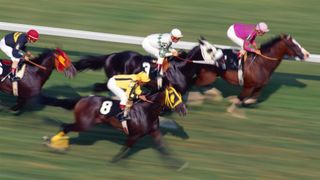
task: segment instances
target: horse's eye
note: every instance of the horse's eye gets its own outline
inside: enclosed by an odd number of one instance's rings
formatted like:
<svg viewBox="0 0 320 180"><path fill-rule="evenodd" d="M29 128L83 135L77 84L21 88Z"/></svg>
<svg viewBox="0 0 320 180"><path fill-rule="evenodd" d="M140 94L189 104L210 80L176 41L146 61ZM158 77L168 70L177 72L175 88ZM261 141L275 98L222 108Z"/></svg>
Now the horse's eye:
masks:
<svg viewBox="0 0 320 180"><path fill-rule="evenodd" d="M210 49L207 50L207 53L211 53L213 51L211 47Z"/></svg>

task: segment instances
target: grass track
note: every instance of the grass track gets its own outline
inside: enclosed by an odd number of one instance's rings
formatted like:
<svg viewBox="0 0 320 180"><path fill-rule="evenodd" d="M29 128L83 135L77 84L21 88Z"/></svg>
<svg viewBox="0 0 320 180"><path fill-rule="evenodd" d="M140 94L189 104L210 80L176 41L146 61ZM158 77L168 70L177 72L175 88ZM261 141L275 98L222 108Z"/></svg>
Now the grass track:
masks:
<svg viewBox="0 0 320 180"><path fill-rule="evenodd" d="M172 152L179 158L189 162L189 167L180 173L166 167L165 163L153 149L149 137L138 143L132 155L126 160L116 164L109 163L112 157L118 152L125 137L112 129L100 126L87 133L81 134L70 134L75 144L67 154L53 154L41 145L41 136L55 133L58 129L58 121L69 122L73 121L72 112L52 107L27 107L24 113L18 116L0 110L0 179L136 179L140 178L147 179L319 179L320 175L319 131L320 125L319 121L320 111L319 103L320 75L320 64L295 62L286 61L282 63L263 92L262 101L255 109L244 109L247 119L237 119L224 112L228 102L206 102L201 106L191 106L188 117L179 120L176 114L172 116L183 129L178 131L178 137L168 133L164 136ZM161 1L123 1L115 2L98 0L90 1L76 1L70 0L62 2L40 1L12 1L0 0L0 20L11 22L80 29L141 36L154 32L167 31L173 26L180 26L185 34L186 40L194 41L202 33L212 42L220 44L231 44L225 37L225 31L228 25L234 21L255 22L261 19L270 22L273 32L269 35L291 31L296 38L313 53L317 53L319 48L316 31L320 27L317 18L319 14L319 2L314 0L306 1L285 1L257 1L253 4L248 1L213 1ZM89 53L102 54L129 49L142 52L138 46L42 36L39 42L32 47L35 52L38 48L59 46L69 51L75 51L70 55L75 61L80 55ZM103 73L89 71L78 75L75 80L66 80L62 75L55 72L44 88L45 93L56 96L74 96L78 93L84 95L91 93L90 88L94 82L103 81L104 77ZM224 96L239 93L238 89L219 80L215 85L222 90ZM13 103L13 99L1 94L0 99L8 104ZM188 135L188 139L181 139L184 133Z"/></svg>

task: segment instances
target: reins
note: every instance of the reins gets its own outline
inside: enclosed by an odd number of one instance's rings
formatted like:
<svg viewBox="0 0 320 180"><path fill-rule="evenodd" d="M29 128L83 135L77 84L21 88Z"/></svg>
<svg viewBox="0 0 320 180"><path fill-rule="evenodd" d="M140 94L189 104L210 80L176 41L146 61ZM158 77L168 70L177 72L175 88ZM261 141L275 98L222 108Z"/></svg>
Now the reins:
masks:
<svg viewBox="0 0 320 180"><path fill-rule="evenodd" d="M25 58L25 61L43 70L47 70L47 68L34 62L30 60L26 60Z"/></svg>
<svg viewBox="0 0 320 180"><path fill-rule="evenodd" d="M256 54L268 60L276 61L280 60L279 59L271 57L266 56L262 54Z"/></svg>

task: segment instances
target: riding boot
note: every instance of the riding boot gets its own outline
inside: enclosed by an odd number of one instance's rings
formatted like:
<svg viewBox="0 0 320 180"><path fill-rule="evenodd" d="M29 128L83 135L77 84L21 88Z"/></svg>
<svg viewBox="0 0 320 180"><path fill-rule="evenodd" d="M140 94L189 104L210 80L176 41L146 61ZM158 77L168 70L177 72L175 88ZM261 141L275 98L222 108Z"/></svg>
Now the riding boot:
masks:
<svg viewBox="0 0 320 180"><path fill-rule="evenodd" d="M16 76L16 68L12 68L11 71L11 77L10 78L12 82L20 80L20 78Z"/></svg>
<svg viewBox="0 0 320 180"><path fill-rule="evenodd" d="M158 64L157 71L157 85L159 90L162 86L162 81L163 73L163 69L161 64Z"/></svg>
<svg viewBox="0 0 320 180"><path fill-rule="evenodd" d="M128 125L127 126L127 121L130 120L129 113L131 106L129 100L125 107L123 111L123 115L121 119L120 119L123 129L126 134L129 134Z"/></svg>

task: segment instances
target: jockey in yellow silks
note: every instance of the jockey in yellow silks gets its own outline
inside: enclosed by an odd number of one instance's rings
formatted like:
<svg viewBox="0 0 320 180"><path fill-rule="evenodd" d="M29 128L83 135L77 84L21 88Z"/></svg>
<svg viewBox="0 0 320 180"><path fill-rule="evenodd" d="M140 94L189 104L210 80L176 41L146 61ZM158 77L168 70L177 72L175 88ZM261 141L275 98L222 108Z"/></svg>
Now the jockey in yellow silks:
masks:
<svg viewBox="0 0 320 180"><path fill-rule="evenodd" d="M120 98L120 109L124 111L123 116L125 120L128 119L128 113L132 105L132 101L135 99L140 99L146 101L148 101L145 96L146 95L142 95L141 85L142 85L150 81L149 75L144 72L141 72L137 74L121 75L116 75L109 79L107 86L116 96Z"/></svg>

